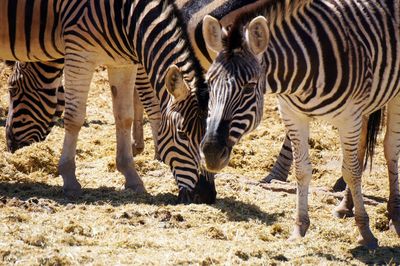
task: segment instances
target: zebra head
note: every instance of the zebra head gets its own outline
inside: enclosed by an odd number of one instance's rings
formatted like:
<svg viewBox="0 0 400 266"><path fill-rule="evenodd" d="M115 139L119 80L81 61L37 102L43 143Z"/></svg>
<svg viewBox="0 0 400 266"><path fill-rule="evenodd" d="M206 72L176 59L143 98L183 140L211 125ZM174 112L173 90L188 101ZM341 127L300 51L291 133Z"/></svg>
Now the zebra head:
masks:
<svg viewBox="0 0 400 266"><path fill-rule="evenodd" d="M18 149L36 142L42 141L46 138L55 122L61 115L64 107L63 92L61 81L62 68L53 73L48 67L50 63L46 66L45 63L26 63L16 62L14 66L12 75L9 77L8 86L10 98L9 105L9 109L6 124L6 131L7 147L10 152L14 152Z"/></svg>
<svg viewBox="0 0 400 266"><path fill-rule="evenodd" d="M217 56L207 73L206 77L210 91L209 108L209 115L207 121L207 131L201 144L202 158L208 171L217 172L228 164L232 148L241 138L245 134L255 128L261 120L263 111L263 96L265 89L265 65L263 55L268 46L269 34L266 19L261 16L254 18L248 25L236 21L229 30L222 29L218 20L210 16L206 16L203 21L203 35L208 48L216 52Z"/></svg>
<svg viewBox="0 0 400 266"><path fill-rule="evenodd" d="M213 204L216 199L216 192L214 180L214 174L207 171L201 168L200 151L200 143L205 132L205 125L207 110L207 95L199 95L197 90L203 91L204 87L198 88L205 85L203 81L195 84L196 90L192 85L176 65L172 65L168 69L165 76L165 88L171 98L167 108L166 116L161 122L158 145L161 158L166 164L170 165L180 187L178 202L183 203L191 202Z"/></svg>

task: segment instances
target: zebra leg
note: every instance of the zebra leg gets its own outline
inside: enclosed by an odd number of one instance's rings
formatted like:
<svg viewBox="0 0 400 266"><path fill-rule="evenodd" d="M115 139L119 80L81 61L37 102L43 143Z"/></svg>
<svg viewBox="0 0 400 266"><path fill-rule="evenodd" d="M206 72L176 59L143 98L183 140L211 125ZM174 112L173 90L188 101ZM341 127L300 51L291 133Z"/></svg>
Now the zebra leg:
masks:
<svg viewBox="0 0 400 266"><path fill-rule="evenodd" d="M353 217L354 215L353 210L354 204L352 198L351 192L349 186L346 186L343 199L342 200L339 205L335 208L333 212L334 216L340 218ZM362 128L360 140L358 146L357 152L358 160L360 167L363 167L364 159L366 150L367 142L368 121L368 117L364 116L362 120Z"/></svg>
<svg viewBox="0 0 400 266"><path fill-rule="evenodd" d="M89 89L95 66L86 62L85 63L72 60L68 63L66 58L65 71L65 109L64 120L65 134L62 152L58 167L59 172L63 179L63 191L66 196L73 199L79 197L81 194L81 186L77 180L75 172L76 168L75 160L76 154L76 148L79 132L84 122L86 113L86 105Z"/></svg>
<svg viewBox="0 0 400 266"><path fill-rule="evenodd" d="M135 85L135 91L136 91L141 103L145 110L150 122L154 144L154 159L161 160L158 148L158 133L160 126L161 120L160 122L161 116L160 105L157 97L150 83L145 70L141 64L138 67L136 80Z"/></svg>
<svg viewBox="0 0 400 266"><path fill-rule="evenodd" d="M154 153L155 151L154 158L156 160L161 161L161 159L158 146L158 138L159 134L158 133L160 126L161 122L160 119L150 119L150 123L154 145Z"/></svg>
<svg viewBox="0 0 400 266"><path fill-rule="evenodd" d="M116 162L117 168L125 177L125 188L134 190L136 192L142 193L146 192L144 185L134 166L131 138L131 132L133 117L132 111L133 109L133 93L136 76L137 65L130 65L128 66L123 66L119 67L109 66L108 69L109 80L112 92L113 106L113 110L116 126L117 150Z"/></svg>
<svg viewBox="0 0 400 266"><path fill-rule="evenodd" d="M272 169L268 175L260 182L264 182L269 183L273 180L275 180L286 181L288 177L290 168L293 160L292 149L291 142L288 134L286 134L284 142L281 149L278 157Z"/></svg>
<svg viewBox="0 0 400 266"><path fill-rule="evenodd" d="M135 156L143 152L144 150L144 143L143 120L144 110L138 94L136 89L134 89L133 104L133 114L134 116L132 130L132 148L133 156Z"/></svg>
<svg viewBox="0 0 400 266"><path fill-rule="evenodd" d="M287 133L283 143L278 157L273 167L268 175L260 181L263 182L269 183L273 180L287 181L291 165L293 161L292 148L290 139ZM341 176L335 183L333 187L333 191L342 191L346 189L346 184Z"/></svg>
<svg viewBox="0 0 400 266"><path fill-rule="evenodd" d="M281 107L280 109L282 118L287 128L290 139L292 142L294 162L295 162L295 175L297 182L297 200L296 217L294 229L289 239L291 241L304 237L309 227L310 223L308 212L308 196L309 186L312 175L312 168L309 156L309 147L308 143L309 133L309 118L306 116L295 112L290 109L283 100L279 100Z"/></svg>
<svg viewBox="0 0 400 266"><path fill-rule="evenodd" d="M359 161L357 149L353 148L359 146L362 128L362 120L361 116L359 118L353 119L346 118L346 121L341 121L337 124L339 131L341 141L343 156L342 174L347 185L349 186L353 200L355 209L355 220L361 235L359 243L368 247L369 248L376 248L378 245L377 240L371 232L369 224L369 218L364 206L361 185L362 168Z"/></svg>
<svg viewBox="0 0 400 266"><path fill-rule="evenodd" d="M398 125L400 124L400 96L398 96L388 104L387 121L387 129L384 142L384 151L385 157L387 164L388 170L390 191L389 200L387 206L388 211L390 220L390 228L396 231L397 235L400 236L400 200L399 191L398 168L398 160L400 149L400 133L398 129Z"/></svg>

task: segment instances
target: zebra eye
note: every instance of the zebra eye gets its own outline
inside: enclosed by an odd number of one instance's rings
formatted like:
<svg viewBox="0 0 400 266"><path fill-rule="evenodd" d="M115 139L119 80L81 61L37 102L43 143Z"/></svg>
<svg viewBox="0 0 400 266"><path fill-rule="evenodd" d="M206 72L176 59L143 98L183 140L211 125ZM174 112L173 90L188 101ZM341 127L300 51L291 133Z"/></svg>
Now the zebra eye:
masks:
<svg viewBox="0 0 400 266"><path fill-rule="evenodd" d="M11 86L9 88L9 92L11 97L15 97L17 93L17 87Z"/></svg>
<svg viewBox="0 0 400 266"><path fill-rule="evenodd" d="M182 131L183 130L178 130L177 132L179 136L182 140L188 140L188 138L186 132Z"/></svg>
<svg viewBox="0 0 400 266"><path fill-rule="evenodd" d="M248 94L250 94L254 92L255 87L257 83L255 82L251 82L249 83L248 83L244 86L242 92L243 90L243 93L247 95Z"/></svg>

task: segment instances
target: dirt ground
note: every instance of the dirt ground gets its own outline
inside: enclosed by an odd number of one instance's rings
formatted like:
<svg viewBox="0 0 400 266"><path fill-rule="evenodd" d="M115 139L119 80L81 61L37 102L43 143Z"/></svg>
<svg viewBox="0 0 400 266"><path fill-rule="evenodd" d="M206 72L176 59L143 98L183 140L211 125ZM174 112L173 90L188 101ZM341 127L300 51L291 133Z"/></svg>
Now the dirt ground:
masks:
<svg viewBox="0 0 400 266"><path fill-rule="evenodd" d="M380 138L372 170L365 173L363 184L364 195L368 201L367 210L370 216L372 230L382 246L373 252L357 245L358 232L353 218L337 219L330 214L339 201L339 195L328 191L340 173L341 154L336 130L327 123L317 122L312 123L311 155L314 166L312 188L309 198L311 225L305 239L291 243L287 241L294 222L295 202L294 177L290 175L288 184L276 184L263 189L257 182L267 175L279 151L284 135L283 127L279 119L274 98L267 95L264 120L257 130L247 136L234 150L234 155L229 167L216 177L217 201L215 205L175 205L177 188L168 167L153 159L153 149L149 124L145 125L146 151L134 160L150 194L139 195L123 190L123 177L115 170L115 129L112 113L110 93L105 68L99 68L92 84L88 106L87 122L81 131L77 154L77 175L84 188L84 196L76 202L70 202L63 197L61 190L62 180L57 174L57 164L63 137L63 129L56 126L46 141L20 150L14 154L6 153L5 134L5 124L8 96L6 89L6 75L1 76L0 114L0 265L80 265L84 264L101 265L215 265L226 264L263 265L287 263L292 264L400 264L400 239L391 231L387 231L386 201L388 194L388 182L382 148L382 134Z"/></svg>

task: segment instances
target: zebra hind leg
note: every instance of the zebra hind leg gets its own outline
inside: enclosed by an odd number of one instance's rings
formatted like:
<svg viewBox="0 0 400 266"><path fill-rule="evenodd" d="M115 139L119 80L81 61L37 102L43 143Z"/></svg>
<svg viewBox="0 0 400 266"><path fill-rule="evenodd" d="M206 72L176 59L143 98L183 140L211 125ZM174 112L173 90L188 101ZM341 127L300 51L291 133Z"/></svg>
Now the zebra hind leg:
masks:
<svg viewBox="0 0 400 266"><path fill-rule="evenodd" d="M265 178L260 181L262 182L269 183L273 181L271 180L287 181L291 165L292 165L293 159L291 142L287 133L283 143L278 157L269 174ZM343 177L340 177L335 183L332 189L336 192L340 191L344 191L346 187L346 183L344 181ZM350 197L351 199L351 194Z"/></svg>
<svg viewBox="0 0 400 266"><path fill-rule="evenodd" d="M350 189L344 181L343 177L340 179L338 179L335 185L340 181L338 180L343 180L345 188L344 196L342 200L338 206L334 209L333 214L338 218L344 218L353 217L354 215L353 211L354 205ZM360 141L359 141L357 154L359 165L363 166L365 154L367 146L368 123L368 117L364 116L362 120L362 128Z"/></svg>
<svg viewBox="0 0 400 266"><path fill-rule="evenodd" d="M390 191L389 198L387 206L388 211L390 220L390 228L396 232L399 237L400 235L400 197L399 192L398 169L398 158L400 151L400 133L398 129L398 126L400 122L400 96L398 96L388 104L387 123L387 128L384 143L384 151L385 157L387 164L388 170Z"/></svg>
<svg viewBox="0 0 400 266"><path fill-rule="evenodd" d="M112 93L113 105L113 110L116 127L117 149L116 163L118 171L124 175L125 179L125 188L140 193L146 192L144 185L134 166L132 150L131 135L131 130L133 118L132 109L133 111L133 91L137 67L136 65L131 65L119 67L108 66L108 74Z"/></svg>
<svg viewBox="0 0 400 266"><path fill-rule="evenodd" d="M286 133L285 139L278 157L273 167L268 175L260 182L264 182L269 183L273 180L275 180L286 181L288 177L290 168L293 160L292 149L291 142L289 137Z"/></svg>
<svg viewBox="0 0 400 266"><path fill-rule="evenodd" d="M358 151L353 147L358 147L361 140L360 139L362 128L362 119L360 115L360 118L348 116L345 121L341 121L337 123L339 130L340 137L342 148L343 156L342 173L345 180L350 189L355 209L355 220L361 236L359 243L371 249L378 248L378 242L371 231L369 223L369 218L364 205L361 186L362 166L360 165Z"/></svg>

